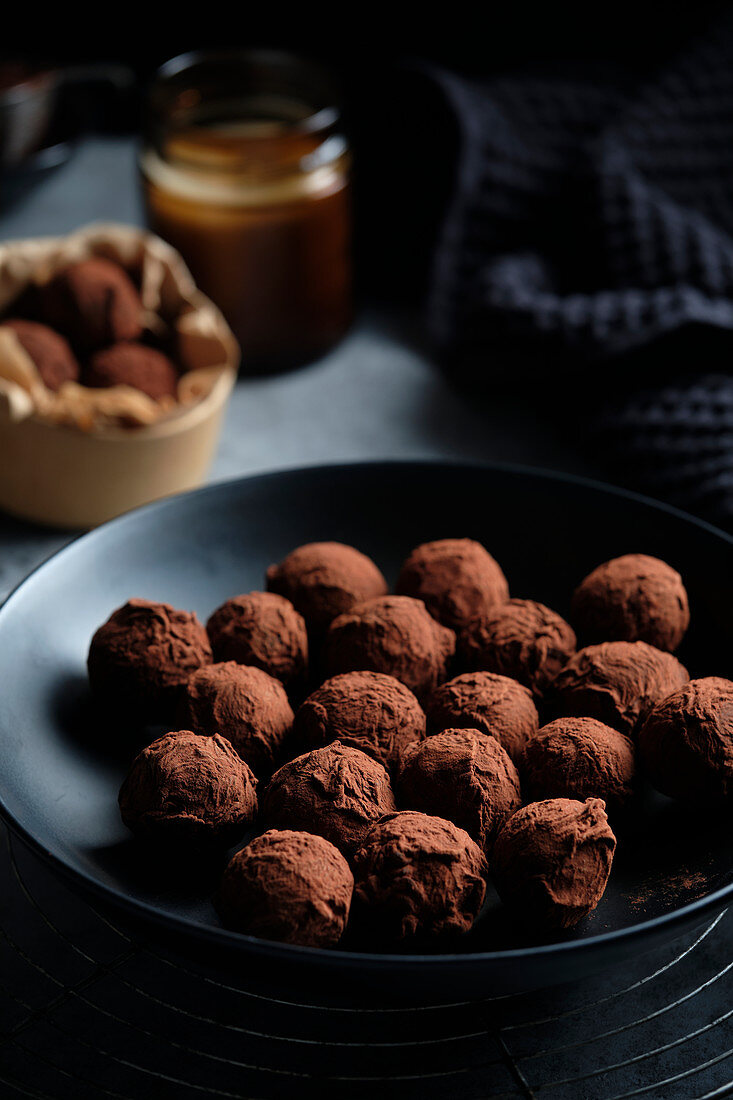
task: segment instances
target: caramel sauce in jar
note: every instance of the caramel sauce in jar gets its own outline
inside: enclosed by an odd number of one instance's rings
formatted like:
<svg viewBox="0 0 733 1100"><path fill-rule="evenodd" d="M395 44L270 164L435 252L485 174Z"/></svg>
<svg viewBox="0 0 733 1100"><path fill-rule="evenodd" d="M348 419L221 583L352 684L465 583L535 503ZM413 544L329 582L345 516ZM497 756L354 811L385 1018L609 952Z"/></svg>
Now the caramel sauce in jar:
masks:
<svg viewBox="0 0 733 1100"><path fill-rule="evenodd" d="M141 169L149 226L182 254L198 286L220 307L241 343L244 371L285 367L309 360L328 349L345 333L351 318L351 264L350 151L340 128L339 114L324 92L325 77L313 66L282 54L212 54L178 59L162 69L151 95L151 125L141 156Z"/></svg>

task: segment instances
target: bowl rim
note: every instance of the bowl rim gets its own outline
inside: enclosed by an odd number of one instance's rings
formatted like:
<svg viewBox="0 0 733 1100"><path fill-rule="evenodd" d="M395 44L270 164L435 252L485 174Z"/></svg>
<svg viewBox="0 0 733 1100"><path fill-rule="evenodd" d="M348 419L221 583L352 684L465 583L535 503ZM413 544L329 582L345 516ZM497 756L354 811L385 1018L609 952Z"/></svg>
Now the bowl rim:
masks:
<svg viewBox="0 0 733 1100"><path fill-rule="evenodd" d="M92 873L72 866L45 846L21 824L5 804L0 791L0 818L27 847L67 880L117 908L183 935L218 946L250 951L283 962L325 962L351 968L357 967L418 969L451 967L470 968L479 963L503 963L570 956L580 952L589 952L634 939L640 939L677 924L687 926L699 916L701 923L708 912L721 907L733 896L733 881L668 913L621 928L578 939L494 951L430 954L364 952L280 943L197 922L161 910L98 880ZM220 481L143 505L79 535L44 559L12 588L0 605L0 630L6 610L16 596L49 564L74 552L77 543L105 537L108 528L135 522L141 513L175 507L179 501L195 496L210 496L229 491L234 484L276 481L282 477L381 469L386 477L397 468L428 472L439 467L463 470L466 474L507 473L575 485L638 503L684 521L733 547L733 535L680 509L640 493L585 476L510 462L471 462L441 458L409 459L398 458L348 461L284 467Z"/></svg>

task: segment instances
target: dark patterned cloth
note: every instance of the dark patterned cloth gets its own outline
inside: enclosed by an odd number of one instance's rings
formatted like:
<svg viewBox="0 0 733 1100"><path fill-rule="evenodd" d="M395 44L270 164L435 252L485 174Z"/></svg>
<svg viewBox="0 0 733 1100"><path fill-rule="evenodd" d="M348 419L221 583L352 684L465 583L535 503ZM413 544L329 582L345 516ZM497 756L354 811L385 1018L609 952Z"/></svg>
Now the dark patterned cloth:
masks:
<svg viewBox="0 0 733 1100"><path fill-rule="evenodd" d="M556 342L587 357L617 356L687 323L707 323L733 331L733 24L729 19L646 87L619 87L618 82L503 79L480 86L446 74L439 77L459 120L463 141L454 196L437 249L430 314L439 343L459 348L507 331Z"/></svg>
<svg viewBox="0 0 733 1100"><path fill-rule="evenodd" d="M733 527L733 377L706 375L679 384L644 390L628 398L610 415L597 419L597 438L603 445L611 447L617 468L627 482L639 484L654 496L672 500L680 506L725 527Z"/></svg>
<svg viewBox="0 0 733 1100"><path fill-rule="evenodd" d="M598 435L608 453L629 460L635 483L733 523L733 381L719 376L733 367L733 19L729 16L649 82L599 75L582 79L504 78L480 85L442 72L437 78L455 114L462 138L454 195L436 248L428 315L434 338L453 366L490 378L500 362L516 378L517 368L534 378L582 371L592 407L583 413L602 413L603 431ZM678 334L715 329L717 359L672 364ZM639 383L653 387L642 396L618 397ZM659 389L659 347L666 348L661 377L668 387ZM593 384L600 378L616 380L612 387ZM615 408L605 407L612 389Z"/></svg>

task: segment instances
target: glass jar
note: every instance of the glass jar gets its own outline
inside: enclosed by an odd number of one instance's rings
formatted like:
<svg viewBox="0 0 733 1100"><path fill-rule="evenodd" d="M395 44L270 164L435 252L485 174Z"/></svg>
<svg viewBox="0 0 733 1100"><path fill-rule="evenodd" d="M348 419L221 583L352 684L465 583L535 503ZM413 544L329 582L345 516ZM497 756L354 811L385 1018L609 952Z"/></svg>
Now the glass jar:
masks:
<svg viewBox="0 0 733 1100"><path fill-rule="evenodd" d="M318 356L342 336L351 320L351 264L350 153L328 77L318 66L281 52L189 53L161 67L150 88L141 167L149 226L182 253L199 287L221 308L241 344L243 369L256 370L290 366Z"/></svg>

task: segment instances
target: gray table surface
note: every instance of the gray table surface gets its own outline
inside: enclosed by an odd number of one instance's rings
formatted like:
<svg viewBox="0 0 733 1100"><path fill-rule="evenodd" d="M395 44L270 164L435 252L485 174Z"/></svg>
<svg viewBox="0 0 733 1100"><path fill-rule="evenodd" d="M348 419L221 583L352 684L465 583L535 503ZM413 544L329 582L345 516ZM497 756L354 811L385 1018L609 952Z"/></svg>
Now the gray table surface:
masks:
<svg viewBox="0 0 733 1100"><path fill-rule="evenodd" d="M209 477L218 480L285 467L380 458L441 458L514 461L592 474L564 434L530 405L520 407L506 396L481 404L454 389L420 346L419 326L363 310L348 337L325 358L299 371L262 378L241 378L230 403L219 450ZM127 139L94 139L84 142L69 161L0 214L1 239L66 233L90 221L143 222L136 172L134 143ZM34 566L70 538L68 533L42 530L0 514L0 600Z"/></svg>

